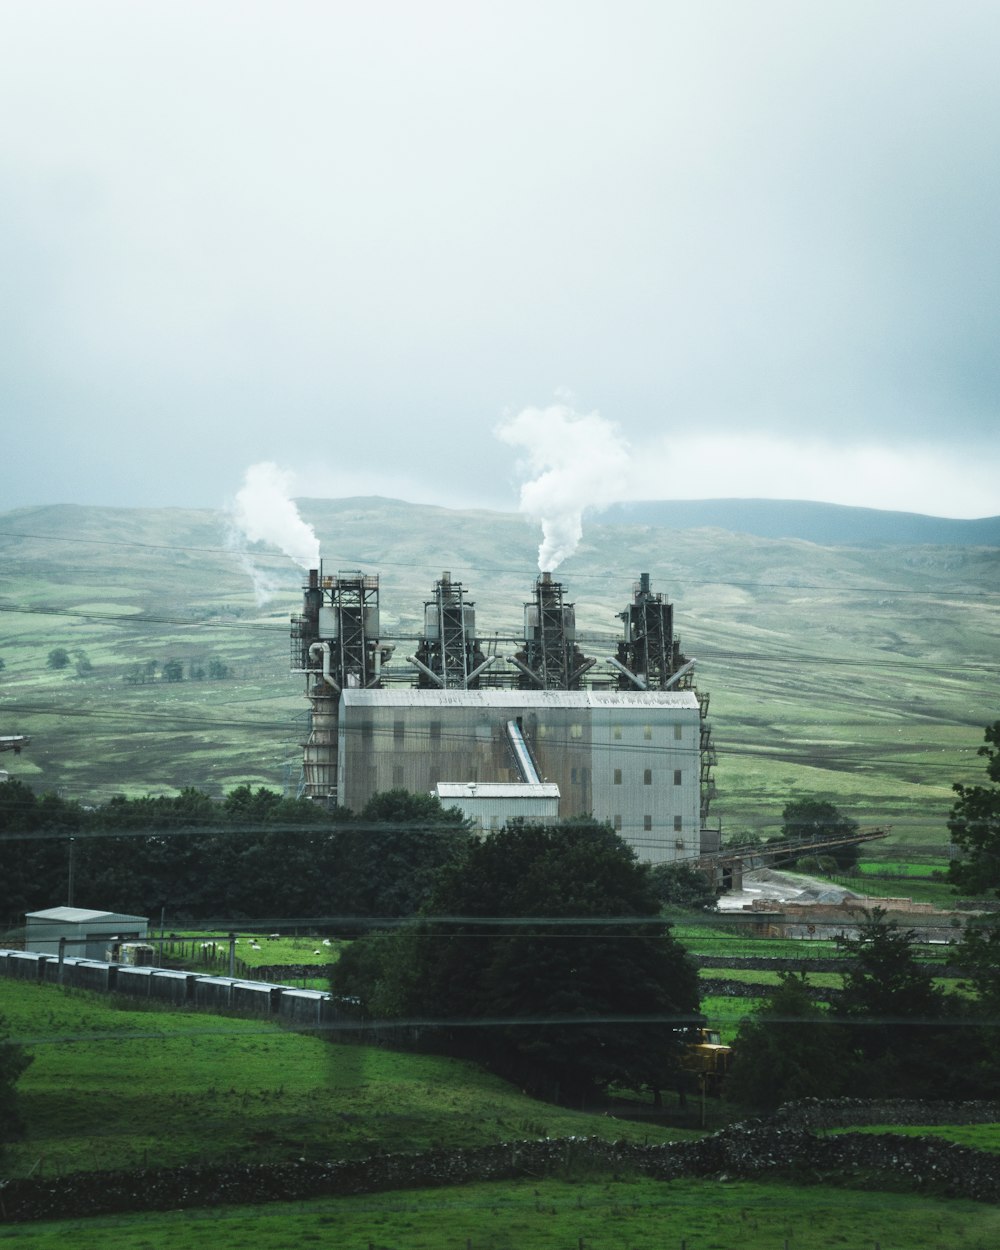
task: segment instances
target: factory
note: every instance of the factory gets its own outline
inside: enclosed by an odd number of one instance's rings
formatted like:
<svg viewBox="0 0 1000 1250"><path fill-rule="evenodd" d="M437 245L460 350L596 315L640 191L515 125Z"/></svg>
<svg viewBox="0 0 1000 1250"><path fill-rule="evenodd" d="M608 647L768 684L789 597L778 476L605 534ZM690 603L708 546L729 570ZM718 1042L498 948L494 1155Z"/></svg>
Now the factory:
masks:
<svg viewBox="0 0 1000 1250"><path fill-rule="evenodd" d="M381 631L378 576L351 570L331 576L313 568L304 587L303 611L292 618L292 669L305 675L312 729L303 748L303 794L315 800L359 811L375 793L397 788L436 794L446 806L456 806L481 830L488 831L515 817L547 821L589 815L612 825L643 859L653 863L695 858L718 849L720 834L708 825L714 759L706 695L694 687L694 662L683 655L673 628L673 607L643 573L619 616L624 628L617 634L578 634L574 605L565 601L563 585L542 572L524 606L523 630L506 635L477 630L475 605L445 572L424 604L422 631L411 636Z"/></svg>

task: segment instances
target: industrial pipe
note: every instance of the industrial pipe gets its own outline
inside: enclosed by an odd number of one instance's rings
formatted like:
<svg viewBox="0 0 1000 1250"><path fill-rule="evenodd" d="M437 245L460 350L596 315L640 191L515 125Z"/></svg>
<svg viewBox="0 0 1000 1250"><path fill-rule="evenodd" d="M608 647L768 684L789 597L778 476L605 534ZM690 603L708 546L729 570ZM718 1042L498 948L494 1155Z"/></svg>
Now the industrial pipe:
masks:
<svg viewBox="0 0 1000 1250"><path fill-rule="evenodd" d="M419 669L440 687L444 687L444 679L421 661L414 656L406 656L407 661Z"/></svg>
<svg viewBox="0 0 1000 1250"><path fill-rule="evenodd" d="M674 673L664 685L664 690L672 687L681 677L694 668L696 660L692 659L685 664Z"/></svg>
<svg viewBox="0 0 1000 1250"><path fill-rule="evenodd" d="M630 670L614 657L607 657L607 662L617 669L636 685L640 690L647 690L648 686L645 680Z"/></svg>
<svg viewBox="0 0 1000 1250"><path fill-rule="evenodd" d="M336 693L340 694L341 688L333 678L331 672L331 649L329 641L310 643L309 650L309 655L312 659L316 652L322 652L322 672L323 680L334 689Z"/></svg>

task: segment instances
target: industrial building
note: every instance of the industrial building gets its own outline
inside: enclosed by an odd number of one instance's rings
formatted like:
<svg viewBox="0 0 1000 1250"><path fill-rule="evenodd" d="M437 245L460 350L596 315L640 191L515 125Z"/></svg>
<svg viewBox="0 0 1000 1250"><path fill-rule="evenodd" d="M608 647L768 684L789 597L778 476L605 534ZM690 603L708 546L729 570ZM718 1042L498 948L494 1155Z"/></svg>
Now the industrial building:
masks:
<svg viewBox="0 0 1000 1250"><path fill-rule="evenodd" d="M423 631L412 637L381 632L378 576L354 571L330 576L311 569L301 613L292 619L292 668L306 675L312 730L303 750L303 794L357 811L376 793L396 788L437 794L447 806L455 805L485 831L516 817L551 820L591 815L612 825L645 861L660 862L693 858L717 848L720 833L708 827L714 757L705 695L694 689L694 662L684 657L673 631L673 608L642 574L619 618L625 624L621 635L580 634L562 585L543 572L524 606L524 630L508 636L477 630L475 607L460 584L444 574L425 603Z"/></svg>
<svg viewBox="0 0 1000 1250"><path fill-rule="evenodd" d="M103 960L108 957L108 951L118 945L138 942L147 937L148 918L134 915L64 906L59 906L25 914L25 950L58 955L61 948L66 954L90 960Z"/></svg>

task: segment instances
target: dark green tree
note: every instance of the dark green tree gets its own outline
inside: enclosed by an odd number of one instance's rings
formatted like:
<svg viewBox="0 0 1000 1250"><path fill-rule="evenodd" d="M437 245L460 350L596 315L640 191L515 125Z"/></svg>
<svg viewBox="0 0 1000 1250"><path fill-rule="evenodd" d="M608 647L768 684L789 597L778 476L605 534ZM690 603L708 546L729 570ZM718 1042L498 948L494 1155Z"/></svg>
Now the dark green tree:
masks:
<svg viewBox="0 0 1000 1250"><path fill-rule="evenodd" d="M184 676L184 669L182 661L178 659L171 659L164 663L161 668L161 679L168 682L179 682L183 680Z"/></svg>
<svg viewBox="0 0 1000 1250"><path fill-rule="evenodd" d="M960 1001L935 986L933 968L920 962L916 950L917 934L911 929L903 930L880 909L874 909L860 926L855 937L838 937L837 944L849 958L837 1011L850 1027L853 1048L862 1061L858 1092L869 1096L924 1097L968 1096L961 1067L954 1064L957 1024L964 1012Z"/></svg>
<svg viewBox="0 0 1000 1250"><path fill-rule="evenodd" d="M973 1028L963 1032L960 1045L963 1058L962 1066L968 1077L971 1098L995 1098L1000 1096L1000 1050L998 1028L1000 1017L1000 915L995 914L968 920L962 940L953 950L952 961L962 972L963 980L959 988L972 992L973 998L958 1000L966 1006Z"/></svg>
<svg viewBox="0 0 1000 1250"><path fill-rule="evenodd" d="M976 753L985 758L989 784L970 786L956 784L951 788L958 796L951 810L948 826L953 842L963 853L963 858L949 863L949 880L960 890L970 894L1000 893L1000 720L985 729L985 741Z"/></svg>
<svg viewBox="0 0 1000 1250"><path fill-rule="evenodd" d="M574 1103L613 1084L658 1091L672 1082L685 1040L684 1028L698 1016L698 974L662 917L648 869L608 826L585 820L550 826L516 823L469 845L466 857L442 872L424 919L412 936L413 956L402 963L417 997L407 1003L412 1015L430 1015L443 1022L437 1035L449 1051L476 1056L497 1071L537 1093Z"/></svg>
<svg viewBox="0 0 1000 1250"><path fill-rule="evenodd" d="M47 668L55 670L61 670L67 668L70 662L70 654L68 650L61 647L51 649L48 653L46 663Z"/></svg>
<svg viewBox="0 0 1000 1250"><path fill-rule="evenodd" d="M854 1090L853 1059L847 1032L810 994L805 976L794 973L781 973L779 986L759 1004L752 1016L743 1020L733 1045L734 1061L725 1091L731 1100L756 1112L771 1112L784 1102L810 1097L838 1097Z"/></svg>
<svg viewBox="0 0 1000 1250"><path fill-rule="evenodd" d="M16 1083L34 1059L21 1045L10 1042L5 1020L0 1016L0 1150L4 1143L15 1139L23 1130L23 1124L18 1113L16 1094Z"/></svg>
<svg viewBox="0 0 1000 1250"><path fill-rule="evenodd" d="M817 799L803 799L789 802L783 809L781 839L797 844L804 841L829 842L855 834L858 828L857 822L845 816L830 802ZM808 853L815 856L829 856L840 870L845 871L854 867L858 858L858 845L832 846Z"/></svg>
<svg viewBox="0 0 1000 1250"><path fill-rule="evenodd" d="M458 808L444 808L435 796L396 789L374 795L355 822L348 825L338 836L338 867L330 884L330 905L340 914L364 917L397 917L414 915L429 898L440 870L464 856L472 837Z"/></svg>
<svg viewBox="0 0 1000 1250"><path fill-rule="evenodd" d="M712 910L716 903L716 893L707 875L682 861L656 864L650 870L651 885L663 906L699 911Z"/></svg>
<svg viewBox="0 0 1000 1250"><path fill-rule="evenodd" d="M14 839L5 843L0 874L0 919L11 925L23 924L23 912L65 903L67 897L69 837L81 829L85 821L85 814L79 805L52 794L36 796L31 787L15 779L0 784L0 831Z"/></svg>

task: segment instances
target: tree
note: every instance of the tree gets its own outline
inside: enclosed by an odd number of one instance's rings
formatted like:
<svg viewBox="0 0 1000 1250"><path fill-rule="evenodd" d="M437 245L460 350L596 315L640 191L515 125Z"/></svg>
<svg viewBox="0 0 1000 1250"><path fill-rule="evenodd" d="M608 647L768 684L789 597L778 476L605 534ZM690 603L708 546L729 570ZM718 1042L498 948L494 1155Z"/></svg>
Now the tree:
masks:
<svg viewBox="0 0 1000 1250"><path fill-rule="evenodd" d="M575 1102L613 1084L658 1091L673 1080L684 1043L684 1030L698 1015L698 973L660 915L648 868L608 826L582 820L558 825L513 824L469 845L465 857L442 872L423 921L408 935L410 953L391 974L404 990L402 1001L411 1014L437 1018L436 1040L452 1053L470 1055L540 1095Z"/></svg>
<svg viewBox="0 0 1000 1250"><path fill-rule="evenodd" d="M48 654L46 662L46 667L53 670L61 670L67 668L70 662L70 654L65 648L60 647L51 649Z"/></svg>
<svg viewBox="0 0 1000 1250"><path fill-rule="evenodd" d="M168 682L179 682L183 680L184 674L183 663L178 659L171 659L164 663L161 668L161 678Z"/></svg>
<svg viewBox="0 0 1000 1250"><path fill-rule="evenodd" d="M0 1016L0 1148L4 1142L12 1140L22 1132L23 1126L17 1111L16 1098L16 1083L33 1060L33 1056L26 1052L23 1046L10 1042L5 1020Z"/></svg>
<svg viewBox="0 0 1000 1250"><path fill-rule="evenodd" d="M713 910L716 904L715 891L707 875L688 864L681 862L655 864L650 871L651 884L662 905L673 906L698 911Z"/></svg>
<svg viewBox="0 0 1000 1250"><path fill-rule="evenodd" d="M789 802L783 810L781 839L798 844L804 841L826 842L854 835L858 829L857 822L845 816L830 802L816 799L804 799ZM844 846L833 846L814 852L817 856L821 854L830 856L840 870L848 870L854 867L858 858L857 844Z"/></svg>
<svg viewBox="0 0 1000 1250"><path fill-rule="evenodd" d="M976 753L987 760L987 775L991 784L970 786L955 783L952 788L958 797L951 810L948 826L954 844L963 851L965 858L949 863L949 880L959 889L971 894L990 893L1000 894L1000 720L985 729L985 741Z"/></svg>
<svg viewBox="0 0 1000 1250"><path fill-rule="evenodd" d="M337 876L331 883L331 902L337 912L364 917L413 916L430 897L439 871L465 855L472 836L459 809L443 807L436 795L412 794L401 788L374 794L357 819L339 835Z"/></svg>
<svg viewBox="0 0 1000 1250"><path fill-rule="evenodd" d="M90 676L93 672L93 665L89 658L81 648L73 652L75 663L75 670L78 676L83 677Z"/></svg>
<svg viewBox="0 0 1000 1250"><path fill-rule="evenodd" d="M742 1021L733 1045L734 1061L726 1092L733 1101L756 1111L771 1112L784 1102L809 1097L838 1097L853 1089L852 1059L846 1032L811 996L804 974L779 973L780 983L750 1016Z"/></svg>
<svg viewBox="0 0 1000 1250"><path fill-rule="evenodd" d="M946 1018L958 1014L958 1004L935 985L933 969L919 962L915 951L916 933L886 919L885 911L876 907L859 927L856 937L837 937L837 946L848 955L848 969L841 974L843 985L839 1001L840 1014L850 1026L853 1045L864 1064L863 1087L858 1092L874 1096L943 1097L960 1081L961 1073L953 1071L955 1038Z"/></svg>
<svg viewBox="0 0 1000 1250"><path fill-rule="evenodd" d="M974 997L966 1002L975 1029L962 1037L963 1068L968 1074L972 1098L994 1098L1000 1095L1000 1053L997 1046L997 1022L1000 1018L1000 913L968 920L961 942L954 950L952 960L965 976L960 989L973 992Z"/></svg>

